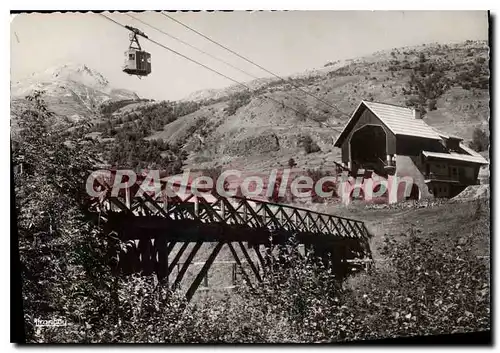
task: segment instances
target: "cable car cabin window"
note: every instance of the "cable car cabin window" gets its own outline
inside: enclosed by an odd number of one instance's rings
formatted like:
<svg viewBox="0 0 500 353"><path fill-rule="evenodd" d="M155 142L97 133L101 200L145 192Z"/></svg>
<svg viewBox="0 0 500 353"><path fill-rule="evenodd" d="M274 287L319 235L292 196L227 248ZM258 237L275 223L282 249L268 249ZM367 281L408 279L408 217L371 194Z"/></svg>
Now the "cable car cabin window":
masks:
<svg viewBox="0 0 500 353"><path fill-rule="evenodd" d="M129 56L129 60L135 60L135 55L132 53L130 53Z"/></svg>

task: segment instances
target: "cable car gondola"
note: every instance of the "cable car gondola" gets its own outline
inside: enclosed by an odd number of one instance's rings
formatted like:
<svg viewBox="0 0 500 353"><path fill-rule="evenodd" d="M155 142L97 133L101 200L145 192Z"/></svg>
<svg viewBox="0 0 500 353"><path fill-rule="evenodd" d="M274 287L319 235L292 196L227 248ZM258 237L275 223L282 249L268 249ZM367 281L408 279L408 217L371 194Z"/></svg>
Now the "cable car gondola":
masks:
<svg viewBox="0 0 500 353"><path fill-rule="evenodd" d="M130 75L135 75L139 77L146 76L151 73L151 54L141 49L141 48L137 35L141 36L145 38L148 38L143 32L133 27L129 26L124 26L131 31L129 38L130 38L130 42L129 49L125 53L125 65L122 71Z"/></svg>

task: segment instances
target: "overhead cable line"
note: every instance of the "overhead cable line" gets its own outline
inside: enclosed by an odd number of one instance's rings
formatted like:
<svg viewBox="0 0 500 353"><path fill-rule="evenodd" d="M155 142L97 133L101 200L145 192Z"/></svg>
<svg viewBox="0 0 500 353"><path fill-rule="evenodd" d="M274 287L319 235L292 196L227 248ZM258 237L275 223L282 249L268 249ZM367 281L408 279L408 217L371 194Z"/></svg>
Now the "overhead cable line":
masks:
<svg viewBox="0 0 500 353"><path fill-rule="evenodd" d="M250 91L252 90L249 86L234 79L193 59L166 46L150 38L145 38L145 39L173 53L208 70L229 80L235 83L244 87ZM323 125L327 125L326 124L317 120L312 119L305 114L292 107L286 105L282 102L268 96L264 95L264 98L266 98L293 111L297 114L301 115L318 123ZM126 26L99 12L99 15L128 31Z"/></svg>
<svg viewBox="0 0 500 353"><path fill-rule="evenodd" d="M133 19L145 25L150 27L167 36L182 43L183 44L192 48L199 52L225 64L230 67L239 71L252 78L256 79L260 79L260 77L256 76L241 69L213 55L202 50L195 46L172 35L164 31L159 28L144 21L136 17L129 14L125 14ZM289 95L291 98L299 100L306 103L310 103L308 101L300 97L293 96Z"/></svg>
<svg viewBox="0 0 500 353"><path fill-rule="evenodd" d="M185 55L174 50L150 38L143 37L147 40L171 52L184 58L185 59L190 61L198 65L203 67L208 70L236 83L242 85L241 83L236 80L217 71L195 60L190 58ZM128 30L125 26L109 17L101 13L98 14L100 15L106 19L122 27L128 31Z"/></svg>
<svg viewBox="0 0 500 353"><path fill-rule="evenodd" d="M253 65L259 68L269 74L279 79L284 82L289 83L294 87L307 95L312 97L335 110L340 110L339 108L303 89L299 86L289 81L258 64L242 55L227 47L222 44L198 31L178 20L168 15L163 12L161 12L162 15L204 38L222 48Z"/></svg>
<svg viewBox="0 0 500 353"><path fill-rule="evenodd" d="M134 16L127 13L126 15L143 24L150 27L163 34L199 52L212 58L213 59L223 63L228 66L242 73L255 79L259 79L259 77L245 71L229 63L224 60L217 57L207 52L202 50L197 47L170 34L157 27L146 22Z"/></svg>

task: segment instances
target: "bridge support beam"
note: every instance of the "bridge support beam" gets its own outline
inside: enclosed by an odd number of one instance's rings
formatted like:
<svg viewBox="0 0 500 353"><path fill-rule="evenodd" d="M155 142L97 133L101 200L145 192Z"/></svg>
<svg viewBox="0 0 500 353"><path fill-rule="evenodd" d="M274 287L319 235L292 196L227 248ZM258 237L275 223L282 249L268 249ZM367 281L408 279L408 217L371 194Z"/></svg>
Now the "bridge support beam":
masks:
<svg viewBox="0 0 500 353"><path fill-rule="evenodd" d="M189 244L188 242L184 242L181 247L178 251L172 262L169 265L166 276L169 277L173 270L177 265L182 255L188 246Z"/></svg>
<svg viewBox="0 0 500 353"><path fill-rule="evenodd" d="M238 255L231 242L227 242L228 246L235 260L241 271L244 278L248 284L248 285L252 287L252 283L250 280L250 278L246 272L238 256Z"/></svg>
<svg viewBox="0 0 500 353"><path fill-rule="evenodd" d="M265 274L266 265L265 261L260 252L260 245L254 245L253 248L256 254L263 272L264 276Z"/></svg>
<svg viewBox="0 0 500 353"><path fill-rule="evenodd" d="M201 282L206 275L209 269L212 265L215 259L219 253L225 242L219 242L215 247L202 268L193 282L186 293L186 297L187 301L191 300L195 292L198 288Z"/></svg>
<svg viewBox="0 0 500 353"><path fill-rule="evenodd" d="M200 248L202 246L203 242L197 242L192 249L186 260L185 260L181 269L178 274L172 287L173 290L177 289L177 288L180 284L189 266L190 266L193 259Z"/></svg>
<svg viewBox="0 0 500 353"><path fill-rule="evenodd" d="M261 282L262 280L262 279L258 270L253 261L249 255L245 247L241 241L239 242L238 242L243 254L244 254L246 261L248 262L258 281Z"/></svg>

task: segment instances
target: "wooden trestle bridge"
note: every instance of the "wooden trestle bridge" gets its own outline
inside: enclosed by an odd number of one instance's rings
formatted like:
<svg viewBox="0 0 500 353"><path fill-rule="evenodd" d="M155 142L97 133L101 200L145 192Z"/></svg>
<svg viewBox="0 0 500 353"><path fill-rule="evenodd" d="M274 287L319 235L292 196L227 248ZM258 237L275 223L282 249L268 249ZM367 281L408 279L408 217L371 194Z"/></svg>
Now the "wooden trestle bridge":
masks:
<svg viewBox="0 0 500 353"><path fill-rule="evenodd" d="M262 246L266 251L278 244L285 244L292 237L307 251L314 251L314 255L328 260L329 264L345 275L349 272L354 260L371 258L368 242L369 234L363 222L285 205L237 197L229 198L210 195L210 198L189 195L184 198L176 196L163 200L154 199L146 193L140 198L120 197L108 197L98 205L104 229L119 243L117 271L122 274L141 273L148 275L155 273L159 281L173 275L173 270L177 267L177 275L172 284L174 288L179 286L194 258L204 243L215 243L204 263L185 293L188 300L192 298L223 247L228 247L243 276L249 283L262 281L264 275L258 270L265 267L265 259L261 252ZM189 254L181 264L180 259L187 250L189 243L194 243ZM255 254L250 257L251 249Z"/></svg>

